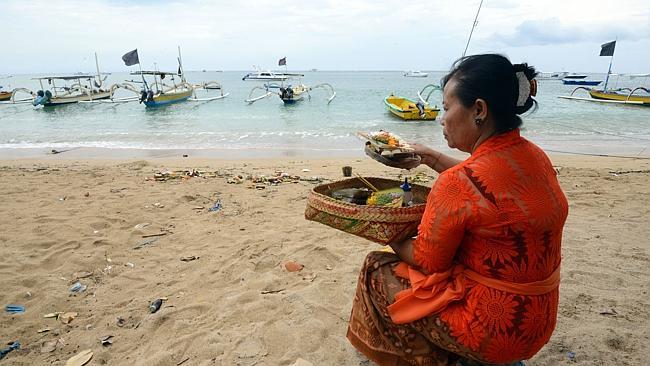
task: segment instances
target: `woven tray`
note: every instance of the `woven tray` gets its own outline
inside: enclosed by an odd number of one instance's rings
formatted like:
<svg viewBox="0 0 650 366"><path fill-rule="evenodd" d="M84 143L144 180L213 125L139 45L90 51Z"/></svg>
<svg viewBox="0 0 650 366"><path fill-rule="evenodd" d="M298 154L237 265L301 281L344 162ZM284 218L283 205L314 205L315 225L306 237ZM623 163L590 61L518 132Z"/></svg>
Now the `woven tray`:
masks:
<svg viewBox="0 0 650 366"><path fill-rule="evenodd" d="M379 162L387 166L392 167L404 169L410 169L415 168L420 165L421 161L421 157L411 152L409 153L402 153L394 154L392 158L384 156L374 150L371 144L367 142L364 149L366 155Z"/></svg>
<svg viewBox="0 0 650 366"><path fill-rule="evenodd" d="M344 188L361 188L366 186L359 179L353 178L317 186L310 192L305 213L305 219L318 222L351 234L359 236L381 244L386 244L399 242L416 235L418 226L425 210L425 204L430 188L425 186L412 184L413 199L416 204L412 206L396 208L360 205L337 200L329 196L332 191ZM402 182L400 181L380 178L366 177L368 181L380 190L398 187Z"/></svg>

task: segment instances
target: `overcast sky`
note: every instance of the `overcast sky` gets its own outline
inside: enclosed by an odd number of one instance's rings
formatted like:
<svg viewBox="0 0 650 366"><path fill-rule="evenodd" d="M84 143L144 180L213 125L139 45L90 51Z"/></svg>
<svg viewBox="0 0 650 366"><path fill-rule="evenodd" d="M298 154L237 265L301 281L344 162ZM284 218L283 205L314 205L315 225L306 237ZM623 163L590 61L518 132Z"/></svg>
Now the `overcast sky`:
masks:
<svg viewBox="0 0 650 366"><path fill-rule="evenodd" d="M121 61L122 54L137 47L143 68L150 69L156 61L159 69L176 70L177 45L181 45L185 70L250 70L254 64L267 69L277 68L278 59L286 56L289 70L446 70L463 52L480 0L375 1L365 0L261 0L255 1L161 0L2 0L0 15L1 35L0 74L94 71L93 53L97 51L102 71L130 71ZM595 0L484 0L483 5L468 53L496 52L505 54L514 62L526 61L542 71L606 72L610 57L599 57L600 45L618 38L612 71L624 73L650 73L650 0Z"/></svg>

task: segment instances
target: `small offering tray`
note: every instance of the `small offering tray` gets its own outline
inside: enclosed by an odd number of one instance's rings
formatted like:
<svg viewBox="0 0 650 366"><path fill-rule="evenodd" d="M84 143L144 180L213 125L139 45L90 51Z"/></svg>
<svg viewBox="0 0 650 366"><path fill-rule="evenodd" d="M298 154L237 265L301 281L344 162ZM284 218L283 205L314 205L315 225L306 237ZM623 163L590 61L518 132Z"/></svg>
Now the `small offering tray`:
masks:
<svg viewBox="0 0 650 366"><path fill-rule="evenodd" d="M382 244L399 242L416 235L419 223L424 213L426 199L431 188L415 184L411 185L414 205L406 207L392 207L361 205L338 200L331 197L333 191L348 188L362 188L366 186L359 178L352 178L314 187L309 194L305 215L306 219L324 224L339 230ZM398 187L402 181L371 177L364 178L380 190Z"/></svg>

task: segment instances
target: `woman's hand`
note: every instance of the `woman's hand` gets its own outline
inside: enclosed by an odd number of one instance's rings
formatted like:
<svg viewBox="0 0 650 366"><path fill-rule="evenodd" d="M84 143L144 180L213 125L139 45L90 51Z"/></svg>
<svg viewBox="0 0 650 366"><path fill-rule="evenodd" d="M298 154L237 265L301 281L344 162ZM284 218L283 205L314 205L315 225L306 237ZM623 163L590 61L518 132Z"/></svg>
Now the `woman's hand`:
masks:
<svg viewBox="0 0 650 366"><path fill-rule="evenodd" d="M436 157L439 153L432 149L422 144L418 143L409 143L409 146L415 150L413 152L421 157L421 163L426 165L431 166L430 163L434 162Z"/></svg>
<svg viewBox="0 0 650 366"><path fill-rule="evenodd" d="M414 153L420 156L421 160L420 164L424 164L428 166L432 169L440 173L452 167L461 162L461 160L445 155L438 151L428 147L419 143L408 143L414 149Z"/></svg>

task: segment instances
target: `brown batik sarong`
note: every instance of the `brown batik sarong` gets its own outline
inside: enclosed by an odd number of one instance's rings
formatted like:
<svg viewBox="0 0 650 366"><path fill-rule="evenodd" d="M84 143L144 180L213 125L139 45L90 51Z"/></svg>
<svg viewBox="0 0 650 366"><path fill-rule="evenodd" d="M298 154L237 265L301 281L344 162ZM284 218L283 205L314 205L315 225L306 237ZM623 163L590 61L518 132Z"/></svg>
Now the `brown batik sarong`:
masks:
<svg viewBox="0 0 650 366"><path fill-rule="evenodd" d="M430 316L411 323L398 325L392 322L387 310L388 305L394 302L395 293L410 287L409 281L394 276L394 268L401 262L394 253L372 252L367 257L359 278L347 334L348 339L357 349L380 366L417 365L417 366L456 365L459 356L438 346L443 343L448 350L458 348L455 341L448 335L438 317Z"/></svg>

